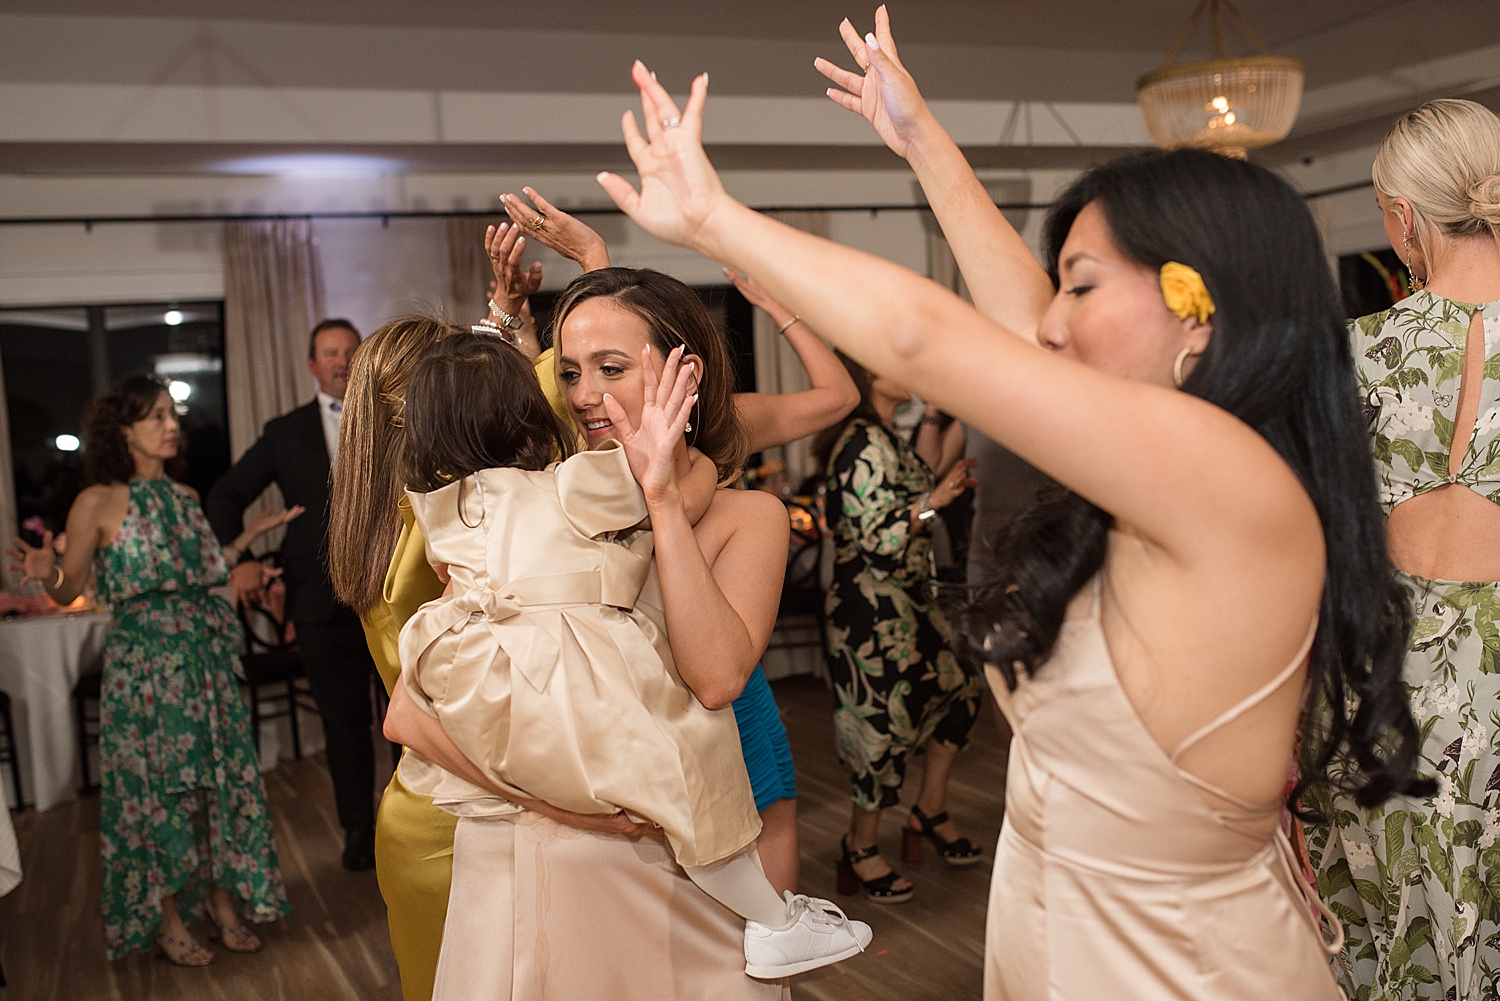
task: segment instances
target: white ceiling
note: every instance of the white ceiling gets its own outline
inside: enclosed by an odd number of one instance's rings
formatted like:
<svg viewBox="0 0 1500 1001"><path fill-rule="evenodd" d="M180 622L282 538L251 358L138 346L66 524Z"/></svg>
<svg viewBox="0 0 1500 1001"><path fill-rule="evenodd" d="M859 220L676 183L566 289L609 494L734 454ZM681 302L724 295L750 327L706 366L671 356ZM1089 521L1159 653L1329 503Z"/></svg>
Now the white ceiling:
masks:
<svg viewBox="0 0 1500 1001"><path fill-rule="evenodd" d="M810 66L815 55L842 55L836 24L847 13L863 31L873 23L871 0L857 9L845 0L656 0L652 2L401 0L0 0L0 84L358 89L421 92L627 93L629 61L641 56L671 84L710 69L716 95L816 98L827 83ZM1239 9L1273 52L1302 59L1309 89L1330 98L1270 155L1284 159L1328 154L1377 141L1398 111L1434 96L1459 93L1500 108L1500 53L1500 0L1240 0ZM894 0L890 9L904 59L930 99L1130 104L1136 78L1158 65L1198 0ZM185 143L113 141L0 142L0 173L196 172L209 160L287 152L274 142L237 148ZM385 150L417 171L465 171L487 163L578 169L620 166L623 149L597 145L418 144ZM741 169L853 169L896 165L882 149L761 142L724 150ZM1110 152L1102 147L1040 149L980 145L968 150L978 166L1081 166ZM1201 23L1177 58L1206 56L1210 35ZM1253 50L1240 28L1226 20L1223 36L1232 55ZM336 143L320 143L317 151L338 152Z"/></svg>

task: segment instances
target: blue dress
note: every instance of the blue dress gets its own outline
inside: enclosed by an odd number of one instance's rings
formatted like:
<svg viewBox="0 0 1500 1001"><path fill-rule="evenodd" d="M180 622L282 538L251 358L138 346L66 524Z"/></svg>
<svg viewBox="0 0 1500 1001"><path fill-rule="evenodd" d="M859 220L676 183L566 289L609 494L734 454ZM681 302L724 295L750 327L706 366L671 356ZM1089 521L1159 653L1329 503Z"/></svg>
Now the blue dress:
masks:
<svg viewBox="0 0 1500 1001"><path fill-rule="evenodd" d="M754 794L757 811L762 811L781 799L795 799L797 794L794 766L785 728L767 678L759 664L755 668L742 693L733 703L746 766Z"/></svg>

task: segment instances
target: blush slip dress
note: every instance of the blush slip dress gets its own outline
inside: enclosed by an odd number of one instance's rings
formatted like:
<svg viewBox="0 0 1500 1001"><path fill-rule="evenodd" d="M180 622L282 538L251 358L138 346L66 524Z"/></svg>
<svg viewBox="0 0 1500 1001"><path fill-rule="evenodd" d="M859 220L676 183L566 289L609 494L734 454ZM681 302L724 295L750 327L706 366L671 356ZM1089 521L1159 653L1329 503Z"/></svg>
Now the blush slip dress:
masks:
<svg viewBox="0 0 1500 1001"><path fill-rule="evenodd" d="M1278 825L1280 802L1252 803L1225 792L1177 766L1187 750L1252 708L1289 680L1305 662L1317 624L1292 662L1271 681L1167 752L1153 739L1118 681L1101 624L1098 577L1073 603L1048 664L1033 678L1023 677L1012 693L996 668L987 669L992 690L1014 733L1008 769L1005 818L996 852L986 930L984 1001L1057 1001L1202 999L1260 1001L1341 1000L1327 958L1342 945L1337 922L1299 875L1290 844ZM1318 916L1340 941L1324 943ZM1229 807L1216 809L1207 793Z"/></svg>

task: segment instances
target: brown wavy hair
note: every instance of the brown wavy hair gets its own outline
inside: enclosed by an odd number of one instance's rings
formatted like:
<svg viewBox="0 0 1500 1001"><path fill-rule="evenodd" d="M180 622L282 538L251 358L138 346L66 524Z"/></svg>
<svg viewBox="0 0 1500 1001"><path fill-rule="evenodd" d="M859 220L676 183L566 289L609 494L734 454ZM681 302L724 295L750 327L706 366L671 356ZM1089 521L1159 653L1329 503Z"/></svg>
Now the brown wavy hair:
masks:
<svg viewBox="0 0 1500 1001"><path fill-rule="evenodd" d="M124 428L146 418L162 394L169 392L166 383L153 376L137 374L123 377L112 384L108 390L92 399L86 408L83 421L85 481L89 484L127 483L135 476L136 466L124 437Z"/></svg>
<svg viewBox="0 0 1500 1001"><path fill-rule="evenodd" d="M461 333L441 340L419 360L412 372L407 389L405 457L401 469L408 490L430 492L485 469L510 467L537 471L572 453L576 433L555 413L537 381L532 365L519 350L489 334Z"/></svg>
<svg viewBox="0 0 1500 1001"><path fill-rule="evenodd" d="M399 318L380 327L360 344L351 360L341 422L338 455L331 491L328 552L330 576L338 598L363 616L382 598L385 576L403 524L397 506L403 492L399 472L405 460L406 436L404 426L405 396L409 378L423 352L442 339L462 331L433 317L412 315Z"/></svg>
<svg viewBox="0 0 1500 1001"><path fill-rule="evenodd" d="M687 441L714 462L722 482L738 476L748 451L748 437L732 397L736 389L736 371L722 333L693 289L677 279L652 269L612 267L584 273L566 288L553 307L552 340L557 356L561 355L560 333L569 313L586 300L607 297L645 322L651 345L664 356L678 346L702 359L703 371L698 390L699 401L691 420L694 428Z"/></svg>

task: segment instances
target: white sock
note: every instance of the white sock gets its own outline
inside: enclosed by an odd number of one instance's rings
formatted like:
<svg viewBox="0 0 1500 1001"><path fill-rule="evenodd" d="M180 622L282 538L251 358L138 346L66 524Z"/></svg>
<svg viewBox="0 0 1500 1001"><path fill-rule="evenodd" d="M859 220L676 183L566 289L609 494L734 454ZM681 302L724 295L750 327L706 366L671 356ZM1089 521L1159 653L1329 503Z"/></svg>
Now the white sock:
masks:
<svg viewBox="0 0 1500 1001"><path fill-rule="evenodd" d="M750 853L747 851L726 861L706 866L683 867L690 879L707 894L742 917L759 923L776 930L787 928L793 923L785 901L780 897Z"/></svg>

